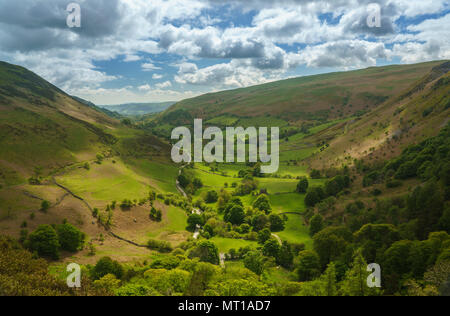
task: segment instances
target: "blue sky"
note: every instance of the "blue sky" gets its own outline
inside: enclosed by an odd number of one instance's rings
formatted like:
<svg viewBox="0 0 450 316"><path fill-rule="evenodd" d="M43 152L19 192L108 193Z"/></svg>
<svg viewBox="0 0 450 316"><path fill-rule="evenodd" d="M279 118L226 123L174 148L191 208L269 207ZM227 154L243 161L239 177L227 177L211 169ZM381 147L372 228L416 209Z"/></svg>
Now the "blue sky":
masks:
<svg viewBox="0 0 450 316"><path fill-rule="evenodd" d="M291 77L399 63L413 63L441 59L450 59L450 8L448 0L280 0L276 1L262 0L82 0L76 1L54 0L0 0L0 59L27 67L69 93L90 100L99 105L138 102L175 101L205 93L248 86ZM80 5L81 28L68 28L66 21L69 13L65 10L71 1Z"/></svg>

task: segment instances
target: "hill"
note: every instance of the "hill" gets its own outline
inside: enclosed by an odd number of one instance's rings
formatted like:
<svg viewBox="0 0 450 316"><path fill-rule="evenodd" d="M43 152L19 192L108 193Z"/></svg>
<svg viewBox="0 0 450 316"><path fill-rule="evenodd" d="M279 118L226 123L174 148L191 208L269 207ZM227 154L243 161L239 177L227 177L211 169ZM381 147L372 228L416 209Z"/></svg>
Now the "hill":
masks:
<svg viewBox="0 0 450 316"><path fill-rule="evenodd" d="M99 111L77 101L62 91L26 69L21 67L1 62L0 67L0 140L0 184L9 185L22 182L37 170L46 171L72 163L88 152L92 158L103 147L113 144L118 140L109 132L118 127L119 122Z"/></svg>
<svg viewBox="0 0 450 316"><path fill-rule="evenodd" d="M100 108L119 113L119 114L129 116L136 116L150 114L159 113L164 111L174 104L176 102L163 102L159 103L132 103L116 105L101 105Z"/></svg>
<svg viewBox="0 0 450 316"><path fill-rule="evenodd" d="M344 164L352 163L356 159L365 159L372 162L385 160L400 155L403 149L411 144L418 143L430 137L437 135L442 128L449 122L450 112L450 62L445 62L436 66L428 73L418 80L407 89L401 91L393 98L362 117L332 127L315 136L316 143L328 143L329 147L311 158L309 162L317 167L339 167Z"/></svg>
<svg viewBox="0 0 450 316"><path fill-rule="evenodd" d="M412 65L398 65L382 67L376 67L360 70L303 77L274 82L251 87L208 94L179 102L160 115L158 122L165 124L191 124L194 117L211 120L210 124L223 125L232 125L236 124L245 125L297 125L303 122L320 122L362 114L382 104L410 86L442 62L430 62ZM271 117L275 122L268 121L265 117Z"/></svg>

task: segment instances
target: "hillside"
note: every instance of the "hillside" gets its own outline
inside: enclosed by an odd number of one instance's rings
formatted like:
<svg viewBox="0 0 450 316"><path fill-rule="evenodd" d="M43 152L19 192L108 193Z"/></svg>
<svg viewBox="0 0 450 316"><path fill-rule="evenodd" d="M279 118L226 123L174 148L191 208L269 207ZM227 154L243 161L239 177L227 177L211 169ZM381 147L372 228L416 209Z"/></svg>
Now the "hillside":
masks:
<svg viewBox="0 0 450 316"><path fill-rule="evenodd" d="M198 97L182 101L174 105L160 116L158 122L165 124L190 124L193 118L200 118L211 120L210 124L223 125L237 124L246 125L286 125L290 124L297 125L303 122L321 122L334 119L347 117L366 112L385 102L410 86L442 62L430 62L421 64L378 67L374 67L362 70L302 77L246 88L203 95ZM267 116L278 121L268 123Z"/></svg>
<svg viewBox="0 0 450 316"><path fill-rule="evenodd" d="M104 147L114 144L117 140L110 132L118 126L119 122L100 112L79 102L33 73L23 68L1 62L0 67L0 148L0 167L1 175L0 184L8 186L13 184L22 182L29 177L38 169L44 172L53 169L72 163L84 155L92 157Z"/></svg>
<svg viewBox="0 0 450 316"><path fill-rule="evenodd" d="M385 160L399 155L405 147L436 135L449 122L450 112L450 62L445 62L435 67L407 89L401 91L393 98L362 117L330 128L315 136L315 142L320 143L327 143L331 146L314 156L308 162L314 166L320 168L329 167L339 167L344 164L352 163L354 159L366 159L373 162Z"/></svg>

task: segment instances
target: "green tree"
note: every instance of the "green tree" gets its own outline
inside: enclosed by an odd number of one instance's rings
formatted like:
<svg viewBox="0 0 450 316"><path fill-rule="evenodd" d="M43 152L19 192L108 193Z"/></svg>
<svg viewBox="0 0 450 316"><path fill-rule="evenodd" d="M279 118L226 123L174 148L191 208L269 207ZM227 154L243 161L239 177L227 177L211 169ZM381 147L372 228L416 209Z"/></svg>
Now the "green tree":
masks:
<svg viewBox="0 0 450 316"><path fill-rule="evenodd" d="M297 185L296 192L302 194L307 192L309 185L308 179L305 177L301 177L298 184Z"/></svg>
<svg viewBox="0 0 450 316"><path fill-rule="evenodd" d="M68 223L57 225L56 229L61 249L72 252L75 252L82 249L85 239L86 235L75 227Z"/></svg>
<svg viewBox="0 0 450 316"><path fill-rule="evenodd" d="M114 275L118 280L122 279L124 273L124 269L123 268L118 262L113 260L109 257L102 257L97 263L94 267L92 271L91 270L92 277L94 280L98 280L109 274L110 274Z"/></svg>
<svg viewBox="0 0 450 316"><path fill-rule="evenodd" d="M324 228L324 224L323 217L319 214L317 214L313 216L310 221L310 235L313 236L319 232Z"/></svg>
<svg viewBox="0 0 450 316"><path fill-rule="evenodd" d="M298 263L296 271L298 276L299 281L303 282L307 281L311 281L320 275L320 265L319 256L314 251L306 250L299 253L298 259Z"/></svg>
<svg viewBox="0 0 450 316"><path fill-rule="evenodd" d="M280 250L280 246L278 240L275 239L275 238L271 238L265 242L263 248L263 254L266 256L270 257L277 258L278 255Z"/></svg>
<svg viewBox="0 0 450 316"><path fill-rule="evenodd" d="M313 241L314 249L319 256L322 267L326 267L330 262L340 258L346 251L348 247L353 240L353 237L350 231L345 227L335 227L331 226L324 229L318 233L313 237Z"/></svg>
<svg viewBox="0 0 450 316"><path fill-rule="evenodd" d="M287 269L291 269L293 264L293 261L294 257L292 252L291 247L287 241L283 242L281 246L277 256L276 259L277 264Z"/></svg>
<svg viewBox="0 0 450 316"><path fill-rule="evenodd" d="M353 263L350 270L348 270L344 279L341 283L340 291L342 295L347 296L373 296L378 295L379 290L375 288L369 288L367 284L367 280L371 272L367 271L367 263L359 250L354 257Z"/></svg>
<svg viewBox="0 0 450 316"><path fill-rule="evenodd" d="M192 249L189 254L189 258L198 258L203 262L212 263L210 264L218 265L220 260L219 258L219 254L217 246L213 243L209 241L200 241L195 248Z"/></svg>
<svg viewBox="0 0 450 316"><path fill-rule="evenodd" d="M245 213L243 207L239 206L240 205L235 205L235 206L230 209L232 210L230 210L226 220L234 225L241 225L244 221L245 217Z"/></svg>
<svg viewBox="0 0 450 316"><path fill-rule="evenodd" d="M271 210L272 209L270 204L268 196L266 194L262 194L254 201L253 206L253 207L261 211L266 212L267 215Z"/></svg>
<svg viewBox="0 0 450 316"><path fill-rule="evenodd" d="M258 275L262 275L262 274L264 270L264 258L259 251L251 251L250 252L246 254L243 261L246 268Z"/></svg>
<svg viewBox="0 0 450 316"><path fill-rule="evenodd" d="M30 234L26 243L27 247L32 251L37 253L40 257L49 257L53 259L59 259L59 254L60 244L58 240L58 236L55 230L52 226L48 225L42 225L37 228L37 230Z"/></svg>
<svg viewBox="0 0 450 316"><path fill-rule="evenodd" d="M270 226L270 230L273 232L280 232L284 230L285 228L285 223L283 219L278 215L273 214L269 216Z"/></svg>
<svg viewBox="0 0 450 316"><path fill-rule="evenodd" d="M271 238L271 231L267 228L264 229L258 232L258 243L262 245L264 245L265 242Z"/></svg>
<svg viewBox="0 0 450 316"><path fill-rule="evenodd" d="M201 226L205 225L203 216L202 216L198 214L191 214L188 218L187 222L188 224L188 229L189 231L193 231L196 229L197 225Z"/></svg>
<svg viewBox="0 0 450 316"><path fill-rule="evenodd" d="M41 211L43 212L47 212L49 209L51 205L49 201L45 200L43 202L42 200L41 207Z"/></svg>
<svg viewBox="0 0 450 316"><path fill-rule="evenodd" d="M209 204L215 203L217 202L219 197L217 192L214 190L210 190L212 191L208 191L205 200L205 202Z"/></svg>

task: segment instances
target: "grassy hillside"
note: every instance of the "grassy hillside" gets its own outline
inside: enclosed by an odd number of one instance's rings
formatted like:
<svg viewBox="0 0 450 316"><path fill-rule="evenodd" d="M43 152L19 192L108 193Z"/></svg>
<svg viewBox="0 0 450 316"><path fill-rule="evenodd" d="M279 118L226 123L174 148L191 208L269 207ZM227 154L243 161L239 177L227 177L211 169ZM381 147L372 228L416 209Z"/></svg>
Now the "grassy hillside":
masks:
<svg viewBox="0 0 450 316"><path fill-rule="evenodd" d="M316 121L323 121L355 115L372 109L406 89L442 62L431 62L422 64L379 67L340 73L335 73L297 78L246 88L209 94L179 102L160 116L159 122L174 124L190 124L193 118L202 118L208 120L210 124L222 126L239 124L250 126L284 126L289 123L294 124L301 122Z"/></svg>
<svg viewBox="0 0 450 316"><path fill-rule="evenodd" d="M331 167L339 167L345 164L352 164L355 159L365 159L372 162L385 160L400 154L405 147L436 135L449 121L450 111L450 62L446 62L435 67L407 89L401 91L393 98L364 116L332 127L315 136L316 142L320 143L325 142L330 145L327 149L315 155L309 160L310 164L320 168Z"/></svg>

